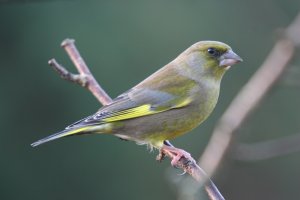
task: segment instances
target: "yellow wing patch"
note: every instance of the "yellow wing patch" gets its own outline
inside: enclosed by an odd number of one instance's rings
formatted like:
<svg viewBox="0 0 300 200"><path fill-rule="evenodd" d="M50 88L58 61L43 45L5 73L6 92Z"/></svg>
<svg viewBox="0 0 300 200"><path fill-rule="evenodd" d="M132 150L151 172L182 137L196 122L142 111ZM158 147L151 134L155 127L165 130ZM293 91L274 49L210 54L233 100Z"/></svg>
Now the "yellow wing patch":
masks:
<svg viewBox="0 0 300 200"><path fill-rule="evenodd" d="M161 111L157 111L151 110L151 106L150 104L147 104L137 107L121 111L112 114L114 115L103 119L104 122L110 122L124 120L139 117L149 115L160 112Z"/></svg>
<svg viewBox="0 0 300 200"><path fill-rule="evenodd" d="M184 99L184 100L180 102L179 101L177 105L172 108L179 108L184 107L188 105L192 102L192 99L191 98L188 98Z"/></svg>
<svg viewBox="0 0 300 200"><path fill-rule="evenodd" d="M118 121L135 118L145 116L154 114L166 111L172 109L184 107L190 104L192 100L188 98L178 102L178 103L173 106L169 106L164 108L156 109L152 110L150 104L146 104L141 106L136 107L125 110L120 111L113 113L107 117L102 119L102 121L107 122L111 122Z"/></svg>

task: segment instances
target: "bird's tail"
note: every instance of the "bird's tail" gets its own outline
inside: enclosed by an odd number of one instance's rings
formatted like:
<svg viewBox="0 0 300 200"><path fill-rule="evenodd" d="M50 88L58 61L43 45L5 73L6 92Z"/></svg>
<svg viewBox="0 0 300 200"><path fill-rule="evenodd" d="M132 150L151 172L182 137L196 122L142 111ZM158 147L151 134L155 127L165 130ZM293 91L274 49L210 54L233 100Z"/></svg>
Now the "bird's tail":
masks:
<svg viewBox="0 0 300 200"><path fill-rule="evenodd" d="M50 141L54 140L67 136L75 135L79 134L83 134L89 132L90 126L86 126L84 127L77 128L71 129L66 129L60 132L56 133L44 138L37 141L31 144L32 147L35 147Z"/></svg>

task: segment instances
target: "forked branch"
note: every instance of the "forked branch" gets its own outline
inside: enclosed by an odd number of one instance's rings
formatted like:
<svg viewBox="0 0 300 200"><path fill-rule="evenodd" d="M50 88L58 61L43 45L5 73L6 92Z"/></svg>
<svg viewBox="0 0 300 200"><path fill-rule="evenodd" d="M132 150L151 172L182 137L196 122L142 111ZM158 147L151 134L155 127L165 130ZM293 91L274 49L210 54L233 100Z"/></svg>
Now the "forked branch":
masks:
<svg viewBox="0 0 300 200"><path fill-rule="evenodd" d="M61 65L57 63L55 59L52 59L48 62L50 66L52 66L54 70L58 72L61 77L65 80L67 80L78 84L88 89L97 99L102 105L106 105L110 103L112 100L109 96L102 88L98 83L91 72L83 59L80 54L75 45L75 41L72 39L65 39L62 43L61 45L65 50L69 56L71 60L77 69L79 73L80 74L73 74L69 72Z"/></svg>

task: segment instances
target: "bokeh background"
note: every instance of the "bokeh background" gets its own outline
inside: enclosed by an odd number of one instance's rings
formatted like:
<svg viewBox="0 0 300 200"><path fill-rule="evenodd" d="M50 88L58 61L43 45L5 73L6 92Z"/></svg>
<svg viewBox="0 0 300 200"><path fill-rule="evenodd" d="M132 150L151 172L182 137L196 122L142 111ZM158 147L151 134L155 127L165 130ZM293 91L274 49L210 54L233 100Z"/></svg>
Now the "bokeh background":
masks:
<svg viewBox="0 0 300 200"><path fill-rule="evenodd" d="M169 160L160 164L155 161L156 152L149 153L145 146L139 146L131 142L125 142L108 135L99 135L65 138L33 149L29 143L62 129L67 125L96 111L100 106L96 99L86 90L76 85L64 81L47 65L47 61L54 57L71 71L76 72L64 51L59 46L61 41L68 37L76 39L77 45L96 78L112 98L130 88L167 63L192 44L200 40L218 40L230 44L237 53L243 57L244 62L232 68L224 78L219 102L212 116L201 127L172 142L177 146L191 152L194 157L200 156L218 119L237 93L263 62L278 37L279 29L288 25L299 11L300 0L281 0L251 1L185 0L149 1L145 0L111 1L72 0L66 1L21 1L0 0L0 127L0 199L6 200L65 199L79 200L114 199L142 200L163 199L176 199L178 189L172 180L180 171L170 167ZM216 184L227 199L234 200L266 199L279 200L286 199L295 200L300 198L300 152L254 162L238 161L228 155L213 178ZM252 143L279 138L298 133L300 129L299 54L298 52L287 73L238 133L237 143ZM292 85L285 80L294 80Z"/></svg>

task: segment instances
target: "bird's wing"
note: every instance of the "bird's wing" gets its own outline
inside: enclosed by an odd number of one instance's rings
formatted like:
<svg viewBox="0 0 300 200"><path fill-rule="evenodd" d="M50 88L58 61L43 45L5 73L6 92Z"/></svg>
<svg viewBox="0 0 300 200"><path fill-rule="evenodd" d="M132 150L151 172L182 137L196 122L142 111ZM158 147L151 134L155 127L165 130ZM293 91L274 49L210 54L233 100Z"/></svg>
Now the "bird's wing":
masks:
<svg viewBox="0 0 300 200"><path fill-rule="evenodd" d="M190 93L198 85L196 81L187 77L180 75L171 65L170 68L164 67L128 91L115 98L111 104L102 107L97 113L71 125L66 128L79 128L83 126L91 126L103 123L120 121L154 114L161 112L165 112L172 109L178 109L189 105L193 100Z"/></svg>
<svg viewBox="0 0 300 200"><path fill-rule="evenodd" d="M138 89L134 88L126 92L114 99L112 103L103 107L96 113L67 127L66 129L73 128L78 128L78 127L95 125L103 123L112 122L130 119L150 115L155 114L160 112L164 112L171 109L175 109L187 106L193 100L187 97L183 98L182 97L178 97L167 92L163 92L155 90L147 89Z"/></svg>
<svg viewBox="0 0 300 200"><path fill-rule="evenodd" d="M114 99L111 104L103 107L96 113L69 126L64 130L58 133L51 135L36 142L31 145L35 146L63 137L78 134L84 134L90 132L93 127L105 123L120 121L144 116L151 115L157 113L166 111L172 109L180 108L188 105L192 101L188 98L179 98L173 95L166 92L161 92L149 89L143 90L134 88L127 92Z"/></svg>

